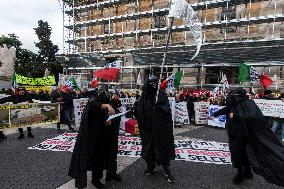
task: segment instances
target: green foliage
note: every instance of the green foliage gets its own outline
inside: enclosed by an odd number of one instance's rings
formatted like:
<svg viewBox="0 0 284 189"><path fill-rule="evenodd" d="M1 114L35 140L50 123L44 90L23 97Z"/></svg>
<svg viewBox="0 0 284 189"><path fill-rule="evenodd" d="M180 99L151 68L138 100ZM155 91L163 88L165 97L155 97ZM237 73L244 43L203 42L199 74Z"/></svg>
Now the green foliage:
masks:
<svg viewBox="0 0 284 189"><path fill-rule="evenodd" d="M38 27L34 28L35 32L38 36L39 42L34 44L39 48L38 54L26 49L21 48L22 44L18 37L14 34L8 34L8 36L1 35L0 40L0 46L4 46L5 43L9 49L12 47L16 48L16 52L15 71L19 74L28 77L43 77L46 67L50 70L51 74L55 75L56 79L58 77L58 73L62 73L62 67L57 61L55 55L59 50L57 45L54 45L50 39L52 29L47 22L40 20L38 23Z"/></svg>
<svg viewBox="0 0 284 189"><path fill-rule="evenodd" d="M5 36L3 34L0 38L0 46L3 47L4 47L4 44L6 44L8 48L15 47L13 48L20 49L22 45L22 44L18 37L19 36L16 36L13 32L12 34L8 34L8 36Z"/></svg>
<svg viewBox="0 0 284 189"><path fill-rule="evenodd" d="M53 44L50 38L51 36L52 30L48 23L41 20L39 20L38 23L38 27L34 28L35 32L38 36L39 42L35 43L35 46L39 48L38 54L37 58L38 62L41 62L43 66L42 67L42 72L43 74L46 68L50 69L51 74L55 75L57 81L58 77L58 73L62 73L62 68L60 64L57 61L55 56L59 49L58 46Z"/></svg>

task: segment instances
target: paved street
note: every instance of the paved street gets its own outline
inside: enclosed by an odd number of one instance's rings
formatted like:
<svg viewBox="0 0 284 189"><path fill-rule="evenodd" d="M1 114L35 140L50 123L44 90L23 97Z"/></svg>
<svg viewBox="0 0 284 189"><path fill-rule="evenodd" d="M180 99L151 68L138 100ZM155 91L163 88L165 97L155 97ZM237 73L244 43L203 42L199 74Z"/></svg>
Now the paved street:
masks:
<svg viewBox="0 0 284 189"><path fill-rule="evenodd" d="M71 178L67 176L71 154L67 152L41 151L37 150L28 150L28 148L45 140L59 135L55 129L49 128L34 128L33 132L36 138L32 139L26 138L20 141L17 138L18 134L8 134L8 140L0 143L0 147L1 151L0 156L0 171L1 189L53 189L57 188L64 189L70 189L74 188L74 182ZM222 165L199 163L180 161L172 161L172 171L178 181L174 184L169 184L165 179L160 168L156 175L150 176L143 176L145 165L144 161L140 158L119 157L119 170L124 179L122 183L112 182L106 183L106 188L121 189L141 189L147 188L151 189L177 188L177 189L190 188L198 189L205 188L219 189L236 188L275 189L280 187L267 183L264 179L254 174L254 179L246 181L240 186L236 187L232 185L231 180L236 171L228 165ZM188 126L188 127L175 129L175 135L176 139L204 140L222 142L227 142L226 134L225 130L221 129L205 127ZM95 188L89 184L88 188Z"/></svg>

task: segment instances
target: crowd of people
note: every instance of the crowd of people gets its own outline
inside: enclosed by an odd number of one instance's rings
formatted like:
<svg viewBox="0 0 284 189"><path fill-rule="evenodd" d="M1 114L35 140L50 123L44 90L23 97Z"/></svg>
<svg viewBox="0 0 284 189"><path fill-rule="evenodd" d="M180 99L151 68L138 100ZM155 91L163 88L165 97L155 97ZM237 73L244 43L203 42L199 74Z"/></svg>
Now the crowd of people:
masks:
<svg viewBox="0 0 284 189"><path fill-rule="evenodd" d="M98 188L104 187L100 180L103 175L103 170L107 170L106 182L111 180L122 181L122 177L117 172L117 162L118 140L120 117L109 120L109 115L118 113L121 106L120 98L131 98L133 97L137 99L133 109L133 113L138 122L138 126L142 143L142 149L141 156L145 161L147 168L144 172L145 176L155 174L159 165L163 166L164 175L169 183L175 183L175 178L171 172L170 163L175 157L175 150L172 117L168 97L175 97L177 102L186 101L188 108L189 118L194 117L194 102L209 102L216 105L225 106L212 116L226 115L226 125L229 141L229 148L231 153L232 165L238 170L236 175L233 180L233 184L239 184L245 179L250 179L253 177L252 170L256 173L262 176L269 182L284 186L284 170L283 166L284 158L284 148L273 132L277 132L281 126L282 138L284 134L284 123L283 118L264 117L260 110L252 99L255 97L253 93L247 93L244 89L240 88L229 92L224 95L218 95L213 98L208 94L195 95L191 92L183 94L178 93L174 95L170 93L165 93L161 88L156 99L158 87L158 78L155 76L150 76L145 83L142 89L142 94L138 91L134 93L125 93L121 91L109 91L103 88L100 88L90 91L86 88L79 90L75 90L64 87L58 87L51 92L41 90L37 94L33 91L28 92L24 89L20 90L10 96L0 99L0 103L11 102L15 103L26 102L32 102L33 99L44 101L56 102L61 104L61 121L68 125L70 131L75 131L71 125L73 110L73 99L82 98L90 98L82 116L78 136L72 156L68 175L75 179L75 186L78 188L84 188L87 184L87 171L92 171L92 184ZM268 100L272 100L276 99L271 90L266 90L262 98ZM20 135L19 139L24 138L23 133L23 129L19 128ZM28 129L28 137L34 137L29 129ZM281 94L279 98L284 102L284 94ZM0 130L0 137L7 138ZM56 127L60 131L60 122ZM1 91L7 94L7 91Z"/></svg>

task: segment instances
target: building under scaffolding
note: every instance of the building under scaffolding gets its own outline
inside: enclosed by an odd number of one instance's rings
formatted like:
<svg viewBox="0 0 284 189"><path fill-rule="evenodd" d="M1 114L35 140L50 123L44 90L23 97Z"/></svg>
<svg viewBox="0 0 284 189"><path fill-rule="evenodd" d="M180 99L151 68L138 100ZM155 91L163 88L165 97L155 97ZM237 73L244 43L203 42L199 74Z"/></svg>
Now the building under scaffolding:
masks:
<svg viewBox="0 0 284 189"><path fill-rule="evenodd" d="M213 0L209 1L195 0L188 0L202 23L203 33L203 44L199 54L193 61L189 61L195 51L194 39L187 25L183 25L182 20L174 20L165 70L165 76L179 70L185 71L181 86L212 86L206 84L218 84L222 73L227 75L230 84L238 84L237 79L238 64L244 62L256 66L258 70L272 77L276 74L279 80L284 78L283 68L284 64L284 0L278 0L265 1L261 0ZM123 71L118 83L126 85L134 84L140 71L144 77L152 72L158 72L162 61L163 52L166 41L169 20L167 16L169 11L170 0L111 0L107 1L93 0L66 0L64 14L65 36L66 42L65 54L84 54L84 56L92 56L92 54L102 54L107 62L120 58L124 60ZM69 70L79 72L89 72L99 67L94 60L93 65L85 66L68 66Z"/></svg>

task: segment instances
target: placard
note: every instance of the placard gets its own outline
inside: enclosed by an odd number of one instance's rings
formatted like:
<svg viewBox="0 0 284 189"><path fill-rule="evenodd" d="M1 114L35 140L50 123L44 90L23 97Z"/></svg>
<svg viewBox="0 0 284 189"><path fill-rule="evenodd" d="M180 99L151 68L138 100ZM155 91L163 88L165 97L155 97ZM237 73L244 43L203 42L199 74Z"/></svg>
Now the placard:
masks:
<svg viewBox="0 0 284 189"><path fill-rule="evenodd" d="M198 124L207 124L208 120L208 112L210 104L209 102L194 102L195 118L195 123Z"/></svg>
<svg viewBox="0 0 284 189"><path fill-rule="evenodd" d="M87 98L82 98L80 99L73 99L74 112L75 118L75 123L76 127L79 127L80 126L81 118L82 115L86 105L89 99Z"/></svg>
<svg viewBox="0 0 284 189"><path fill-rule="evenodd" d="M215 112L223 108L225 106L214 105L210 105L208 115L209 119L208 117L208 125L213 126L219 127L221 128L225 128L226 120L226 115L221 115L217 117L213 117L212 119L210 118L213 114Z"/></svg>
<svg viewBox="0 0 284 189"><path fill-rule="evenodd" d="M175 125L182 125L189 124L189 119L187 107L187 103L185 102L178 102L180 103L175 103L174 120Z"/></svg>
<svg viewBox="0 0 284 189"><path fill-rule="evenodd" d="M254 99L255 102L265 117L266 116L277 117L284 118L284 103L280 100L274 100L258 99Z"/></svg>

